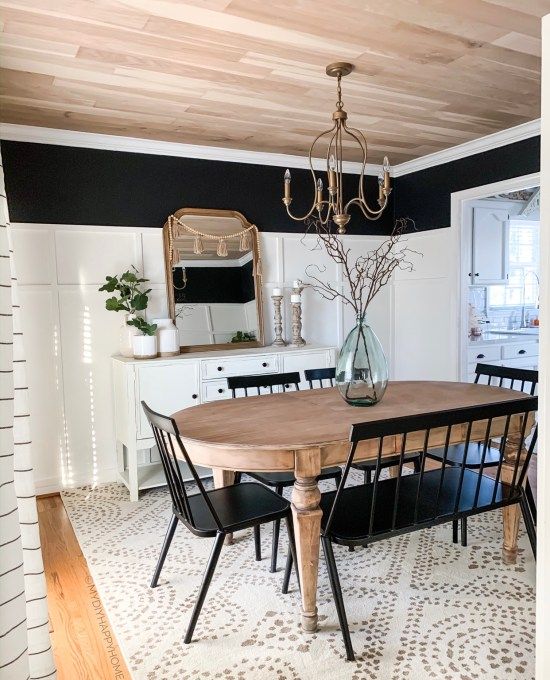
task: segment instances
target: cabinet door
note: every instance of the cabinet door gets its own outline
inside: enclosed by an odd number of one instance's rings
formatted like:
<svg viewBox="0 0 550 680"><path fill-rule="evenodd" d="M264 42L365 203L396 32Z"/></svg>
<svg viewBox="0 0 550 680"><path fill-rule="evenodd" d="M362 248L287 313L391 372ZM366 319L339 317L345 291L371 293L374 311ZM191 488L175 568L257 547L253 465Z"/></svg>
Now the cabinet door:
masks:
<svg viewBox="0 0 550 680"><path fill-rule="evenodd" d="M296 371L300 373L301 382L299 383L300 390L309 389L309 383L304 380L304 372L306 369L325 368L334 365L331 361L331 353L328 351L322 351L318 352L304 353L299 352L295 354L283 355L283 369L285 373Z"/></svg>
<svg viewBox="0 0 550 680"><path fill-rule="evenodd" d="M474 208L473 233L473 251L472 284L497 283L505 283L507 278L508 244L508 227L507 222L509 215L507 210L491 208Z"/></svg>
<svg viewBox="0 0 550 680"><path fill-rule="evenodd" d="M200 403L199 392L199 383L198 362L188 362L179 364L174 362L170 364L141 366L137 368L137 392L136 407L138 411L138 438L147 438L153 436L145 415L141 406L142 399L154 410L165 415L170 415L176 411Z"/></svg>

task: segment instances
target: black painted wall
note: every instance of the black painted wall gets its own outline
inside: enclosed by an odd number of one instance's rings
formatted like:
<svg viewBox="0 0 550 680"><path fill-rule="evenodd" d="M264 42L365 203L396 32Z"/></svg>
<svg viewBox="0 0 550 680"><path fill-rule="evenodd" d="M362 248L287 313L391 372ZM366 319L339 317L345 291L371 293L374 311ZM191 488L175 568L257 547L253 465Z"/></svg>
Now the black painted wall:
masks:
<svg viewBox="0 0 550 680"><path fill-rule="evenodd" d="M508 145L402 176L396 179L395 217L409 217L413 219L418 230L427 230L450 226L450 207L451 193L462 190L540 171L540 137L537 136Z"/></svg>
<svg viewBox="0 0 550 680"><path fill-rule="evenodd" d="M305 226L288 218L281 200L284 168L256 165L17 142L2 141L1 145L10 216L14 222L132 226L162 226L167 216L182 207L233 209L241 212L262 231L302 232ZM380 220L368 223L353 207L349 231L356 234L388 234L396 217L411 217L419 231L450 226L450 196L452 192L538 171L540 167L540 136L529 139L396 178L389 206ZM294 212L300 214L306 211L306 200L312 195L309 171L292 169L294 201L292 207ZM372 205L376 205L377 185L376 177L369 177L367 194ZM350 175L346 185L350 193L356 191L357 176Z"/></svg>
<svg viewBox="0 0 550 680"><path fill-rule="evenodd" d="M261 231L302 232L305 224L289 219L282 201L284 168L278 167L90 149L18 142L2 141L1 145L10 218L14 222L127 226L140 227L163 226L168 215L183 207L230 209L239 211ZM308 170L291 169L294 200L291 208L298 215L307 211L306 204L308 198L313 199L311 176ZM358 212L351 222L354 233L384 234L390 232L393 221L392 203L378 222L366 222ZM368 177L367 191L371 204L375 205L378 193L377 178ZM357 176L350 174L349 191L357 190Z"/></svg>

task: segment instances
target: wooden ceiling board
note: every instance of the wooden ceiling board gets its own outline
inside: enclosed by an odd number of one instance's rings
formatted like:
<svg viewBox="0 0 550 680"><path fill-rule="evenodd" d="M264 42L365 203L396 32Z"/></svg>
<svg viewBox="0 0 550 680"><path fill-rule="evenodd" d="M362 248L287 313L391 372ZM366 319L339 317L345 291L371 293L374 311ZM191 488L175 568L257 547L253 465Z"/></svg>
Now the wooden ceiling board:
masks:
<svg viewBox="0 0 550 680"><path fill-rule="evenodd" d="M335 99L335 81L324 74L325 65L335 60L351 60L355 71L343 82L343 99L352 126L362 129L368 136L370 162L379 162L386 153L395 164L538 118L540 103L540 17L550 11L550 0L391 0L269 0L1 0L3 27L1 58L3 80L0 91L1 119L7 122L305 156L313 137L330 126ZM359 160L356 150L350 147L346 159Z"/></svg>

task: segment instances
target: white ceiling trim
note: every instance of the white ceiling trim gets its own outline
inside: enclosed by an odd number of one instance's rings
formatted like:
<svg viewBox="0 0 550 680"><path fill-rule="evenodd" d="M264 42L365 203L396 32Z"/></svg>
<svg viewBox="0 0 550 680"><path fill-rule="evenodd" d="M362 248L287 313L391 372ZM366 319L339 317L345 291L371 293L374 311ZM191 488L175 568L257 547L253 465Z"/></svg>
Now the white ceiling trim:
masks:
<svg viewBox="0 0 550 680"><path fill-rule="evenodd" d="M12 141L27 142L118 151L231 162L308 169L309 165L307 157L218 147L197 145L104 134L4 123L0 123L0 139ZM361 163L344 161L343 168L345 173L360 174ZM366 174L377 175L381 167L373 164L366 164ZM326 159L313 159L315 169L321 170L326 168Z"/></svg>
<svg viewBox="0 0 550 680"><path fill-rule="evenodd" d="M397 177L472 155L490 150L539 135L541 130L541 118L498 132L458 145L402 163L394 167L392 175Z"/></svg>
<svg viewBox="0 0 550 680"><path fill-rule="evenodd" d="M291 155L169 142L130 137L4 123L0 123L0 139L15 141L100 149L127 152L201 159L296 168L310 168L307 157ZM520 141L540 134L540 118L532 121L394 166L391 174L397 177ZM344 161L343 171L352 174L360 174L361 163ZM366 174L376 176L379 171L379 166L367 163ZM324 170L326 161L322 159L314 159L314 168Z"/></svg>

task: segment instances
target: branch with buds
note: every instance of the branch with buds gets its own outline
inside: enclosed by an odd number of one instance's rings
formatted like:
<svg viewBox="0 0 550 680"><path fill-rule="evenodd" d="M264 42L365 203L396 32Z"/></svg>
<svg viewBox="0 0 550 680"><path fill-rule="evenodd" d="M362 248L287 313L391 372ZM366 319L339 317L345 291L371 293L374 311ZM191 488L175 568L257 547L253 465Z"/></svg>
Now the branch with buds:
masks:
<svg viewBox="0 0 550 680"><path fill-rule="evenodd" d="M341 299L352 307L358 315L364 316L369 305L378 293L389 281L395 270L414 271L414 266L410 259L410 255L421 255L418 252L406 247L403 237L410 226L414 231L414 222L408 218L399 218L396 222L393 232L375 249L354 259L351 254L351 248L347 247L341 236L331 231L329 226L321 224L319 220L310 220L306 223L308 232L314 232L317 238L333 261L342 268L342 273L347 285L347 292L319 277L326 271L326 267L312 264L307 266L305 272L310 281L309 286L327 300Z"/></svg>

